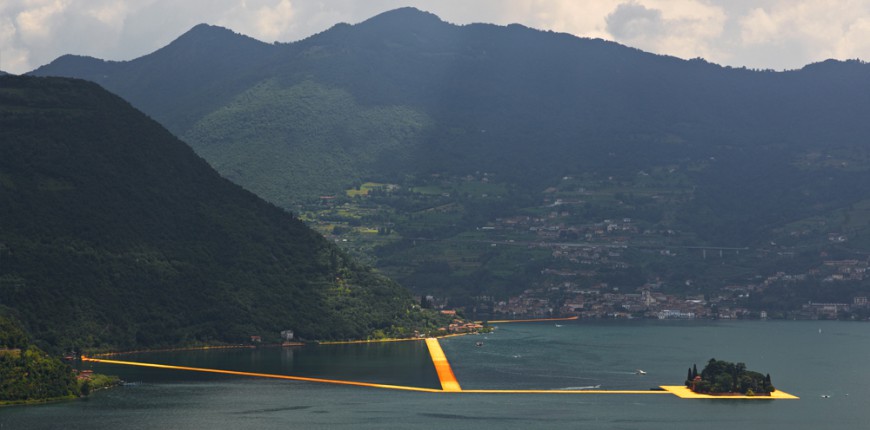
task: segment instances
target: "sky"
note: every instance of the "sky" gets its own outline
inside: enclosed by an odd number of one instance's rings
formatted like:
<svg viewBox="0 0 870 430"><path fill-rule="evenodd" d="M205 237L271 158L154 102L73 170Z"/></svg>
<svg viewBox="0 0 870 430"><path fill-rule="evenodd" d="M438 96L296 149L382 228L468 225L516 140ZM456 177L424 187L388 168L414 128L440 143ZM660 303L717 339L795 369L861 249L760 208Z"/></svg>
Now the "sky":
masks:
<svg viewBox="0 0 870 430"><path fill-rule="evenodd" d="M266 42L292 42L325 30L340 22L357 23L387 10L409 6L434 13L446 21L456 24L483 22L503 25L518 23L534 28L614 41L650 52L688 59L699 57L718 64L759 69L788 70L830 58L870 60L870 0L390 0L0 0L0 69L12 73L25 73L66 54L86 55L109 60L129 60L157 50L199 23L219 25Z"/></svg>

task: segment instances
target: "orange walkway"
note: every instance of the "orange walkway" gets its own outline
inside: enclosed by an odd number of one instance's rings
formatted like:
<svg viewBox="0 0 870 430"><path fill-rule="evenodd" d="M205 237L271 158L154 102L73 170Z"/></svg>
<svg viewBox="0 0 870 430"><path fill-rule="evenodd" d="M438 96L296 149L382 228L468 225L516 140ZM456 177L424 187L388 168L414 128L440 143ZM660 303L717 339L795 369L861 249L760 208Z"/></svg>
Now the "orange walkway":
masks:
<svg viewBox="0 0 870 430"><path fill-rule="evenodd" d="M427 346L441 384L443 391L452 392L458 392L462 390L439 343L438 339L434 338L426 338L426 344Z"/></svg>
<svg viewBox="0 0 870 430"><path fill-rule="evenodd" d="M791 399L799 399L799 397L777 390L773 392L768 396L756 396L734 395L713 395L696 393L684 386L662 386L661 388L681 398L688 399L735 399L758 400Z"/></svg>
<svg viewBox="0 0 870 430"><path fill-rule="evenodd" d="M105 359L82 356L82 361L122 365L222 374L334 384L419 392L440 393L505 394L670 394L686 399L758 399L762 400L781 399L798 399L798 397L778 390L769 396L714 396L695 393L683 386L662 386L662 391L654 390L502 390L477 389L463 390L455 376L437 338L427 338L425 341L442 387L442 389L437 389L418 387L317 378L215 369Z"/></svg>
<svg viewBox="0 0 870 430"><path fill-rule="evenodd" d="M236 371L193 367L158 364L93 358L82 356L82 361L86 361L113 364L166 369L183 370L210 373L224 374L289 380L359 386L398 390L427 392L441 392L442 390L427 388L360 382L295 376Z"/></svg>

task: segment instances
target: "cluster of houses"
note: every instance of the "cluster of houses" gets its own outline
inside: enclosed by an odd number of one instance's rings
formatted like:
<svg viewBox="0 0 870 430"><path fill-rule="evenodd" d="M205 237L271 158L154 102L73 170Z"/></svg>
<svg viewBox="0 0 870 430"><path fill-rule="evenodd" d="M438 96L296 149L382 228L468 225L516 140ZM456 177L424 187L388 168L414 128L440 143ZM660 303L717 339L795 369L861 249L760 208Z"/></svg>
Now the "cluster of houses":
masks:
<svg viewBox="0 0 870 430"><path fill-rule="evenodd" d="M778 272L748 280L743 284L722 287L704 297L683 296L663 293L654 285L630 286L620 285L621 290L603 284L588 286L604 271L612 273L631 268L638 254L661 260L693 254L704 260L742 254L748 248L731 248L684 246L667 246L681 242L686 233L660 226L655 226L621 215L605 215L591 223L575 209L611 196L621 206L625 199L617 193L612 196L600 190L613 186L613 178L575 178L567 175L558 186L544 190L542 203L534 212L497 218L478 227L483 236L492 240L491 247L504 244L548 250L552 259L535 283L536 287L503 301L478 301L472 314L495 318L527 318L575 315L596 318L626 318L631 317L669 319L716 318L721 319L766 318L766 310L750 306L750 297L756 297L770 287L794 282L813 283L866 282L870 259L827 260L827 255L820 255L817 265L801 273ZM859 303L860 296L847 303L808 303L789 311L788 318L836 318L867 307ZM668 192L658 192L648 198L663 205L687 197L688 189L673 182L674 168L655 172L638 172L638 183L650 183L650 177L658 175ZM793 251L770 242L771 247L751 251L761 257L773 254L780 256L794 255ZM488 183L495 178L491 173L476 172L449 181ZM846 243L850 238L838 232L826 236L829 243ZM462 323L454 323L444 331L473 330ZM794 237L814 234L809 229L791 232ZM782 317L781 306L775 317ZM440 174L433 174L433 179L441 178ZM643 218L642 214L635 212L636 218ZM451 205L433 208L440 210Z"/></svg>
<svg viewBox="0 0 870 430"><path fill-rule="evenodd" d="M631 318L690 319L711 317L711 311L703 297L681 297L654 291L656 284L648 284L631 293L623 293L602 283L589 288L578 288L569 282L559 287L544 289L528 289L518 296L496 303L493 307L493 313L498 318L529 318L559 316L579 316L583 318Z"/></svg>
<svg viewBox="0 0 870 430"><path fill-rule="evenodd" d="M482 324L463 320L459 318L454 318L452 322L446 327L439 328L438 331L454 334L457 333L475 333L481 331L484 327ZM456 310L440 310L441 314L456 317Z"/></svg>
<svg viewBox="0 0 870 430"><path fill-rule="evenodd" d="M658 290L662 285L658 283L648 283L630 292L623 292L604 283L582 288L572 281L563 280L544 288L527 289L517 296L493 303L492 312L494 318L540 318L556 316L579 316L583 318L726 319L765 319L769 316L767 310L750 308L747 303L751 295L760 293L775 284L812 281L822 284L832 282L861 281L866 276L870 260L825 260L821 266L800 274L790 274L778 272L753 283L725 286L714 295L702 296L666 294ZM809 302L789 313L789 317L803 319L836 319L858 311L870 314L870 302L866 296L854 296L850 302ZM544 274L566 278L583 275L575 271L546 269Z"/></svg>
<svg viewBox="0 0 870 430"><path fill-rule="evenodd" d="M627 240L626 235L635 235L641 233L637 226L633 224L631 218L624 218L617 220L606 219L600 222L581 225L575 225L562 219L572 216L569 210L561 210L557 208L542 216L517 216L502 218L498 218L479 229L486 231L506 231L531 232L540 240L552 241L565 240L597 240L608 236L611 241L619 242ZM561 203L561 199L556 202Z"/></svg>

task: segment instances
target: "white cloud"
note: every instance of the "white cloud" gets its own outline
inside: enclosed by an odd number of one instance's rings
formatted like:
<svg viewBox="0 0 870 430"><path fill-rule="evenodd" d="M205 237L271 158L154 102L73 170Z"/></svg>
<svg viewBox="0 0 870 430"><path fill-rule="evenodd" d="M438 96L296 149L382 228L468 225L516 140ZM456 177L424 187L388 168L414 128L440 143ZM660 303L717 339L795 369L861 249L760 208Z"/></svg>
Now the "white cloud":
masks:
<svg viewBox="0 0 870 430"><path fill-rule="evenodd" d="M779 0L761 7L754 8L739 19L741 46L766 52L774 57L782 47L789 47L792 51L793 62L787 67L796 68L807 63L832 58L845 59L858 57L870 60L870 34L867 29L870 22L870 3L860 0L797 2Z"/></svg>
<svg viewBox="0 0 870 430"><path fill-rule="evenodd" d="M17 73L26 72L63 54L72 53L111 59L131 59L159 49L198 23L217 24L265 41L294 41L327 29L338 22L356 23L387 10L408 5L432 12L452 23L489 22L499 24L519 23L536 28L613 40L648 51L688 58L700 56L719 63L767 68L793 68L831 57L870 59L870 1L864 0L445 0L16 0L1 0L0 8L0 68Z"/></svg>
<svg viewBox="0 0 870 430"><path fill-rule="evenodd" d="M861 58L865 60L870 60L870 17L862 17L850 23L837 42L835 49L835 57L852 59L857 58Z"/></svg>
<svg viewBox="0 0 870 430"><path fill-rule="evenodd" d="M773 19L763 8L755 8L741 20L742 27L741 38L748 45L768 43L772 41L778 33L780 24Z"/></svg>
<svg viewBox="0 0 870 430"><path fill-rule="evenodd" d="M30 40L40 41L44 41L52 37L53 22L62 18L62 14L66 9L69 3L68 1L60 0L51 0L49 1L32 1L28 2L28 7L18 13L15 18L16 27L22 38Z"/></svg>
<svg viewBox="0 0 870 430"><path fill-rule="evenodd" d="M267 41L273 41L282 39L288 36L289 31L296 19L295 9L290 0L240 0L234 5L222 11L219 18L210 24L220 25L259 39Z"/></svg>
<svg viewBox="0 0 870 430"><path fill-rule="evenodd" d="M615 40L625 44L655 53L673 55L684 58L701 57L719 61L728 56L718 47L721 43L727 17L723 9L694 0L666 1L646 0L648 1L627 1L618 5L613 11L606 16L607 30Z"/></svg>
<svg viewBox="0 0 870 430"><path fill-rule="evenodd" d="M526 3L533 13L528 19L522 15L514 16L515 21L525 23L533 27L568 33L583 37L613 39L607 31L605 18L609 12L616 8L621 0L608 0L589 2L582 2L567 0L550 1L546 0L519 1L515 3Z"/></svg>
<svg viewBox="0 0 870 430"><path fill-rule="evenodd" d="M130 10L128 3L117 1L102 3L90 3L88 8L84 10L85 14L97 20L106 26L118 29L122 28L126 17Z"/></svg>
<svg viewBox="0 0 870 430"><path fill-rule="evenodd" d="M257 11L257 27L262 38L269 39L276 39L284 34L293 22L295 17L293 13L293 8L290 0L282 0L272 7L264 6Z"/></svg>
<svg viewBox="0 0 870 430"><path fill-rule="evenodd" d="M26 70L30 64L27 51L17 47L16 41L18 36L15 24L10 17L0 16L0 69L5 71Z"/></svg>

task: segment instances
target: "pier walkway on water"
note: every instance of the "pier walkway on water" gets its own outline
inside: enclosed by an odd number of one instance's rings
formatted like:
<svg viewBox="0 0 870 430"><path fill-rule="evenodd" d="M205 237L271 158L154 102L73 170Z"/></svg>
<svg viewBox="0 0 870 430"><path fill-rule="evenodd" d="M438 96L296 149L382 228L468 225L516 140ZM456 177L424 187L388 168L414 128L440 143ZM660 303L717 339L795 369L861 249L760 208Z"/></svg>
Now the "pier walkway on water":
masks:
<svg viewBox="0 0 870 430"><path fill-rule="evenodd" d="M275 374L270 374L184 366L127 361L81 356L82 361L112 364L210 373L322 383L420 392L441 393L507 394L629 394L636 395L669 394L686 399L755 399L762 400L785 399L798 399L798 397L778 390L769 396L714 396L695 393L683 386L662 386L660 390L546 390L462 389L437 338L426 338L425 342L440 382L441 389L350 381Z"/></svg>

